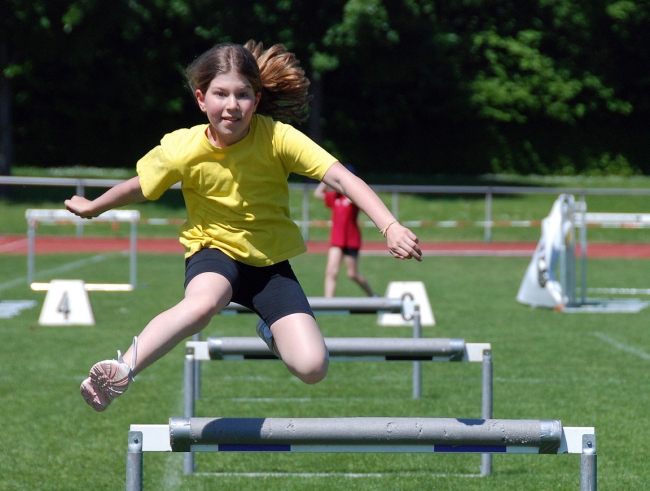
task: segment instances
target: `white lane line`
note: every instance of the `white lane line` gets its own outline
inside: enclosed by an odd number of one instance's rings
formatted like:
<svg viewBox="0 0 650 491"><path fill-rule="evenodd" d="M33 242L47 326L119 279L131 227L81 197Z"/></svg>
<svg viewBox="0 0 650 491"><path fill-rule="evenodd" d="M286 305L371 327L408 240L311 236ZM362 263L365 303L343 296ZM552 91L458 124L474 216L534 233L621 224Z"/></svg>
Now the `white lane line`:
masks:
<svg viewBox="0 0 650 491"><path fill-rule="evenodd" d="M230 477L249 477L256 478L275 477L284 478L288 477L317 478L342 477L351 478L389 478L411 476L446 477L480 478L480 474L450 474L440 473L436 474L423 472L405 472L383 473L347 473L337 472L315 473L270 472L195 472L194 475L207 476Z"/></svg>
<svg viewBox="0 0 650 491"><path fill-rule="evenodd" d="M0 245L0 253L4 253L5 252L10 251L21 248L29 241L26 239L19 239L17 240Z"/></svg>
<svg viewBox="0 0 650 491"><path fill-rule="evenodd" d="M100 254L90 258L76 261L36 273L36 277L42 277L48 275L69 271L94 263L100 262L110 258L114 254ZM0 291L6 290L18 286L27 284L27 277L23 276L0 284Z"/></svg>
<svg viewBox="0 0 650 491"><path fill-rule="evenodd" d="M646 360L650 360L650 354L643 351L630 346L624 344L602 333L596 332L593 335L618 349L629 353L639 357Z"/></svg>

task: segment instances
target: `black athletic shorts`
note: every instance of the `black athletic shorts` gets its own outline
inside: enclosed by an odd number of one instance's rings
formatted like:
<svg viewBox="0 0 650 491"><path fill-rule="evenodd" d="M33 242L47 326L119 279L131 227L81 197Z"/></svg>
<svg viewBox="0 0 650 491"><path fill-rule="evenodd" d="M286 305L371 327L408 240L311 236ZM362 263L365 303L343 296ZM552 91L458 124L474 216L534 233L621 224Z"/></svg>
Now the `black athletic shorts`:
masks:
<svg viewBox="0 0 650 491"><path fill-rule="evenodd" d="M294 313L305 313L315 317L306 296L293 271L288 261L284 261L270 266L260 267L250 266L234 260L218 249L203 249L186 259L185 289L193 278L202 273L209 272L217 273L225 277L232 286L233 294L231 301L242 305L252 310L270 326L279 319Z"/></svg>
<svg viewBox="0 0 650 491"><path fill-rule="evenodd" d="M343 247L342 250L343 254L349 256L357 258L359 254L359 249L355 249L346 247Z"/></svg>

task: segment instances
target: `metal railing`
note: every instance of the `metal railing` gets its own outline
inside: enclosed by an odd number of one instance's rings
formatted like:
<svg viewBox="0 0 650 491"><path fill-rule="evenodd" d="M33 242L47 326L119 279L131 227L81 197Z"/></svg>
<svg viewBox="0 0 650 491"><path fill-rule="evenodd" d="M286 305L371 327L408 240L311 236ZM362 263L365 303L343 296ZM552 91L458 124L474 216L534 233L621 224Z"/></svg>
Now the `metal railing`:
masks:
<svg viewBox="0 0 650 491"><path fill-rule="evenodd" d="M606 188L527 187L521 186L460 186L452 185L448 186L436 185L370 185L375 192L391 193L391 211L395 217L399 219L399 194L469 194L485 196L485 221L479 224L485 228L484 238L486 242L490 242L492 238L492 229L495 223L492 217L492 201L494 195L508 195L545 194L549 195L570 194L578 196L583 202L587 196L650 196L650 189ZM85 196L85 188L109 188L123 181L122 179L68 178L0 176L0 185L45 186L65 186L75 188L77 196ZM309 215L309 199L317 184L312 183L290 183L289 188L293 191L302 191L301 218L298 222L301 227L304 239L308 239L310 222ZM180 189L180 184L176 184L170 189Z"/></svg>

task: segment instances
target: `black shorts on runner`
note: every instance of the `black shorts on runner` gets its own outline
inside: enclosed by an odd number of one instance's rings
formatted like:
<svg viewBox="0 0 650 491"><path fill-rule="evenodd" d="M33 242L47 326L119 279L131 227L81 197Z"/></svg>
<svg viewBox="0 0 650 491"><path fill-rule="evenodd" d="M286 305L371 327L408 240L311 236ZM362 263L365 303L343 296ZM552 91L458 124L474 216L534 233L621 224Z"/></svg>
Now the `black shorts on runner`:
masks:
<svg viewBox="0 0 650 491"><path fill-rule="evenodd" d="M359 249L355 249L346 247L343 247L342 250L343 254L349 256L357 258L359 254Z"/></svg>
<svg viewBox="0 0 650 491"><path fill-rule="evenodd" d="M296 313L305 313L315 317L306 296L288 261L284 261L270 266L258 267L246 265L231 258L218 249L203 249L186 259L185 289L194 277L205 272L213 272L223 276L230 282L233 292L231 301L242 305L252 310L269 326L285 316Z"/></svg>

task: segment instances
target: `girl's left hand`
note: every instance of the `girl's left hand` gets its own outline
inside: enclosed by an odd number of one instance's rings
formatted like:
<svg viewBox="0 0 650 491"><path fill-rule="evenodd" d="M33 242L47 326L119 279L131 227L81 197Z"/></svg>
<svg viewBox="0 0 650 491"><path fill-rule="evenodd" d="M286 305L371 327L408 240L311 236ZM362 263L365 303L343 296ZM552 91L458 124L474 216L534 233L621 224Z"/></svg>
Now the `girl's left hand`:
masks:
<svg viewBox="0 0 650 491"><path fill-rule="evenodd" d="M422 261L422 253L418 245L419 240L415 234L409 229L403 226L397 222L386 231L386 236L388 248L390 252L395 258L402 259L409 259L414 258L418 261Z"/></svg>

